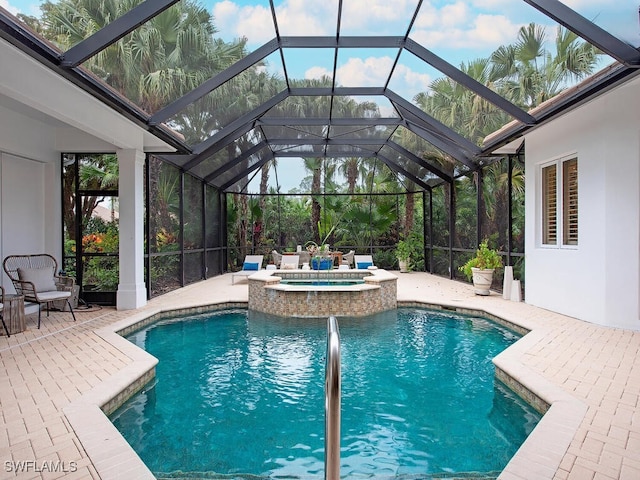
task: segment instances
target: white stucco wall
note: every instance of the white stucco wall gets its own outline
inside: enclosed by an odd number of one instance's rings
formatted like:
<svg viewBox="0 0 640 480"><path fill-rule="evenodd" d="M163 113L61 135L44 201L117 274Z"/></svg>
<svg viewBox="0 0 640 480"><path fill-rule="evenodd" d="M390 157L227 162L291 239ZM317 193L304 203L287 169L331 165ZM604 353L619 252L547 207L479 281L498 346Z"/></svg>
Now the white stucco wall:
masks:
<svg viewBox="0 0 640 480"><path fill-rule="evenodd" d="M529 133L525 138L526 158L526 302L597 324L640 330L640 79L636 79ZM540 164L568 155L575 154L578 159L579 239L577 248L550 248L541 245L541 207Z"/></svg>
<svg viewBox="0 0 640 480"><path fill-rule="evenodd" d="M60 262L61 254L61 201L50 201L60 197L60 174L59 170L60 154L53 149L55 137L50 127L36 120L0 107L0 260L11 254L35 253L44 252L53 254ZM2 284L8 293L15 292L12 285L2 270Z"/></svg>

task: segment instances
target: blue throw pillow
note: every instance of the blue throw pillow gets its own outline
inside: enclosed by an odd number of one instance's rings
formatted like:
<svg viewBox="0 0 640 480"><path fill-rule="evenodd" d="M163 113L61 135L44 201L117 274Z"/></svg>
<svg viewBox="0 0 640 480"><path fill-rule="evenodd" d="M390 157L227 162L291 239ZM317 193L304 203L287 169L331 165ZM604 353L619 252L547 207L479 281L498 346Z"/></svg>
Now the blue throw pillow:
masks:
<svg viewBox="0 0 640 480"><path fill-rule="evenodd" d="M366 269L371 266L373 266L374 265L370 262L358 262L357 265L357 269Z"/></svg>
<svg viewBox="0 0 640 480"><path fill-rule="evenodd" d="M259 264L257 263L253 263L245 262L243 266L243 270L259 270Z"/></svg>

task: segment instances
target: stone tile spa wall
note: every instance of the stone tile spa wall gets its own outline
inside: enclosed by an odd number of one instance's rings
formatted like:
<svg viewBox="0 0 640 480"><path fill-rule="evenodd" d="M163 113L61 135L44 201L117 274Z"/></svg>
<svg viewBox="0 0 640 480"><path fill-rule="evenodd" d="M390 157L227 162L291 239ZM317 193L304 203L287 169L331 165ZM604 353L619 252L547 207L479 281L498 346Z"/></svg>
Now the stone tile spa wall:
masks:
<svg viewBox="0 0 640 480"><path fill-rule="evenodd" d="M277 273L270 275L257 274L248 279L249 284L248 301L249 309L275 315L289 317L326 317L331 315L340 316L363 316L397 308L397 276L382 270L373 275L365 275L365 283L356 285L323 287L319 286L291 286L279 283L281 278Z"/></svg>

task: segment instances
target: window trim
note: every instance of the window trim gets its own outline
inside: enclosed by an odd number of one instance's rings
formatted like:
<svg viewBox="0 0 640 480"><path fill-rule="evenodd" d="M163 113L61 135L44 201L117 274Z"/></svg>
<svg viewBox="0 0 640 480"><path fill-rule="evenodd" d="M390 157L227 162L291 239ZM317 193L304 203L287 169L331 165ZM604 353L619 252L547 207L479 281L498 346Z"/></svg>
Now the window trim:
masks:
<svg viewBox="0 0 640 480"><path fill-rule="evenodd" d="M537 236L537 243L540 248L551 249L577 249L579 245L579 171L578 167L579 161L578 154L574 152L540 163L537 170L538 176L538 186L537 190L538 200L538 213L536 227L538 231ZM546 187L548 178L547 173L549 167L554 167L555 177L555 193L553 201L555 202L555 232L551 229L555 236L555 242L545 243L546 232L550 231L545 222L548 217L548 197ZM571 205L567 210L566 202L570 194L567 190L569 180L565 178L569 162L575 162L577 170L574 185L575 193L573 197L575 213L577 215L575 233L567 240L567 227L568 217L571 213Z"/></svg>

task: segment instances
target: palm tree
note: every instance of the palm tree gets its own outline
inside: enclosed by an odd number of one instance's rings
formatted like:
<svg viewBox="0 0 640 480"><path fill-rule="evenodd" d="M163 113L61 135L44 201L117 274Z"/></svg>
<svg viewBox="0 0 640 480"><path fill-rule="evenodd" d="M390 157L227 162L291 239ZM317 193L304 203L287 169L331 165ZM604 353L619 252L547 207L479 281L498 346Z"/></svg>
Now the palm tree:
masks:
<svg viewBox="0 0 640 480"><path fill-rule="evenodd" d="M523 108L532 108L555 96L568 86L570 81L578 81L592 74L597 64L600 51L592 45L584 41L574 33L562 27L558 28L555 39L555 53L545 49L546 32L542 26L531 23L520 28L515 44L500 47L490 56L499 90L504 95Z"/></svg>
<svg viewBox="0 0 640 480"><path fill-rule="evenodd" d="M216 31L212 18L206 8L191 0L186 0L176 4L153 18L126 36L88 60L85 66L114 88L148 112L152 113L196 87L216 73L226 68L244 56L246 39L228 43L213 39ZM42 7L42 34L64 51L88 37L137 5L136 0L63 0L56 3L46 2Z"/></svg>
<svg viewBox="0 0 640 480"><path fill-rule="evenodd" d="M568 86L569 81L584 78L592 73L597 61L598 50L563 27L558 29L555 41L555 54L545 48L546 33L543 27L532 23L520 29L517 40L514 44L500 47L487 59L478 59L461 65L461 70L479 82L504 96L522 108L529 109L554 96ZM509 121L509 117L496 107L474 93L448 78L441 78L431 84L431 91L418 94L414 100L424 111L475 143L480 144L483 138ZM505 204L508 192L497 189L507 187L507 182L500 181L501 176L492 171L488 171L484 183L485 194L479 199L488 205L489 209L480 207L483 217L482 224L503 230L490 215L491 207ZM454 162L442 152L434 154L432 149L431 158L439 162L443 171L455 177ZM460 241L454 231L454 246ZM445 196L454 195L453 204L455 209L455 190Z"/></svg>

